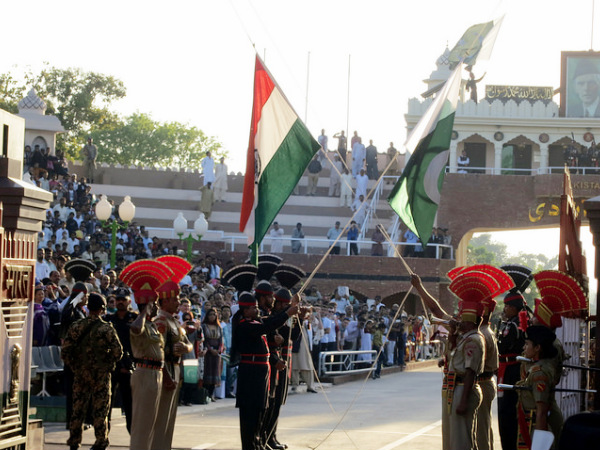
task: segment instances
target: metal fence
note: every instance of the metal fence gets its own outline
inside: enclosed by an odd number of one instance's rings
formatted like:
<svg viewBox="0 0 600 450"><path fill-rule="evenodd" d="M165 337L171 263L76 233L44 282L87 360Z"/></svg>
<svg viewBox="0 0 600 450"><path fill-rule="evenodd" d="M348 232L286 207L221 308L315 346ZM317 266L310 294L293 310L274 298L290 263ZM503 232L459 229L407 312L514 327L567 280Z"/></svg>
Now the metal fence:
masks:
<svg viewBox="0 0 600 450"><path fill-rule="evenodd" d="M319 364L318 371L320 376L325 375L335 375L357 373L368 372L371 368L377 357L377 351L373 350L367 350L363 351L328 351L319 353Z"/></svg>
<svg viewBox="0 0 600 450"><path fill-rule="evenodd" d="M589 355L589 326L584 320L562 318L563 326L556 329L556 334L563 344L565 352L571 356L564 363L570 365L588 365ZM558 392L554 395L565 420L572 415L576 414L583 410L587 410L588 396L585 394L569 392ZM589 381L589 373L578 369L564 368L560 383L558 384L557 388L568 389L588 389Z"/></svg>

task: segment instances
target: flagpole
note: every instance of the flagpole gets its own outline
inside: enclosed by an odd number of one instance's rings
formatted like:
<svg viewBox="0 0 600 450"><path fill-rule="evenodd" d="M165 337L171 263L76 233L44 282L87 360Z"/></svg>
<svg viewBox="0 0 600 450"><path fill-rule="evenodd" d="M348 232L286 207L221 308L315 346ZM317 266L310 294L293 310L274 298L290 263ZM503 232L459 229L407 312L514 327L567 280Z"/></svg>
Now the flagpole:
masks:
<svg viewBox="0 0 600 450"><path fill-rule="evenodd" d="M349 138L349 112L350 92L350 76L351 60L351 56L349 53L348 64L348 69L347 90L347 115L346 132L346 136L348 140Z"/></svg>
<svg viewBox="0 0 600 450"><path fill-rule="evenodd" d="M310 50L307 54L307 69L306 88L305 109L304 123L307 124L307 119L309 92L309 85L310 65Z"/></svg>
<svg viewBox="0 0 600 450"><path fill-rule="evenodd" d="M590 50L593 50L593 46L594 30L594 20L595 0L592 0L592 7L591 22L592 20L591 27L591 37Z"/></svg>

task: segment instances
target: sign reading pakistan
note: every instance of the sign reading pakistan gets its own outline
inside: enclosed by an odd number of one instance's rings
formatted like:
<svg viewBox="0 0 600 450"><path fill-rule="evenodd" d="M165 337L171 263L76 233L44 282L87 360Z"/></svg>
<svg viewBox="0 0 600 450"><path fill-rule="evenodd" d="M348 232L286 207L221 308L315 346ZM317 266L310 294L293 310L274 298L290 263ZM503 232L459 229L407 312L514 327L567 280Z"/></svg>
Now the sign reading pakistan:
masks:
<svg viewBox="0 0 600 450"><path fill-rule="evenodd" d="M538 100L543 100L548 101L552 99L553 95L553 87L523 86L514 86L492 85L486 85L486 98L490 100L501 99L499 100L506 101L511 99L516 101L527 100L537 101Z"/></svg>

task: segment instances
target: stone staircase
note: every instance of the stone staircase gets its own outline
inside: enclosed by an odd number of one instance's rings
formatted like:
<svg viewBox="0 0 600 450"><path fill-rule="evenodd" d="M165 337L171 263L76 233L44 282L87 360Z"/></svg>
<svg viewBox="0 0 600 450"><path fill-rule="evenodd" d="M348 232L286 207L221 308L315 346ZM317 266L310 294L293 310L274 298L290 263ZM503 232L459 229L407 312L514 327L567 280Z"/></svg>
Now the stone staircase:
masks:
<svg viewBox="0 0 600 450"><path fill-rule="evenodd" d="M198 215L198 207L201 196L199 189L201 181L198 173L189 171L156 170L147 168L102 166L92 190L97 195L106 195L119 206L125 195L129 195L136 206L135 221L149 229L151 235L163 238L175 238L173 230L173 221L179 212L183 213L191 228ZM291 195L276 219L284 230L284 237L289 237L298 222L302 223L306 239L320 239L324 241L311 243L315 248L326 248L326 233L338 219L343 227L353 214L350 208L339 206L339 197L328 197L329 179L329 170L324 168L319 179L316 196L306 196L307 177L303 176L299 183L299 195ZM230 242L233 237L238 245L246 245L239 230L239 220L242 198L243 176L239 174L230 174L228 178L229 189L225 196L225 202L215 203L209 222L209 231L202 239L215 241L224 240ZM372 220L368 225L367 237L371 234L376 224L381 223L388 229L393 222L394 214L385 200L394 185L383 182L383 189ZM284 252L291 251L287 239L284 243ZM75 166L74 171L81 175L81 166ZM369 190L375 186L375 181L370 181ZM267 252L269 239L267 234L265 240Z"/></svg>

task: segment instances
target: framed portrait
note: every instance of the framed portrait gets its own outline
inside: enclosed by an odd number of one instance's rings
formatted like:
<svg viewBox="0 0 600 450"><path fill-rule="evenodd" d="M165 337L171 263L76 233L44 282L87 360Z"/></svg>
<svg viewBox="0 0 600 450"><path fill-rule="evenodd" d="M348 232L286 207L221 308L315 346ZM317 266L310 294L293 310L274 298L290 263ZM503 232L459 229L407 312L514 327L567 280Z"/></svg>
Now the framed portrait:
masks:
<svg viewBox="0 0 600 450"><path fill-rule="evenodd" d="M600 52L584 51L586 52L561 52L561 75L560 108L559 112L560 116L565 117L600 118Z"/></svg>

